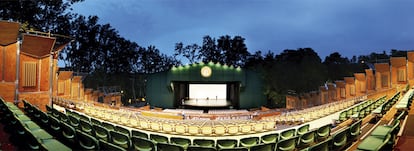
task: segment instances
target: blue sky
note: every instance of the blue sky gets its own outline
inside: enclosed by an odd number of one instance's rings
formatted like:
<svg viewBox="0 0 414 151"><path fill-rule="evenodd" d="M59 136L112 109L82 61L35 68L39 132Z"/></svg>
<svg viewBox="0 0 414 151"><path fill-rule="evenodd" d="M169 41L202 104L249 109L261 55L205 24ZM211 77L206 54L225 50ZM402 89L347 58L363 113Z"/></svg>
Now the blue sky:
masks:
<svg viewBox="0 0 414 151"><path fill-rule="evenodd" d="M388 53L390 49L414 50L414 1L410 0L283 0L86 0L73 6L74 12L84 15L98 15L101 24L109 23L118 30L120 35L143 46L154 45L162 52L169 55L173 54L175 43L180 42L187 44L197 43L201 45L202 37L206 35L216 38L223 35L238 36L244 37L249 51L254 52L259 50L263 52L272 51L278 54L286 49L293 49L311 47L318 53L322 60L328 55L336 51L349 58L355 55L367 55L372 52L381 52L385 49Z"/></svg>

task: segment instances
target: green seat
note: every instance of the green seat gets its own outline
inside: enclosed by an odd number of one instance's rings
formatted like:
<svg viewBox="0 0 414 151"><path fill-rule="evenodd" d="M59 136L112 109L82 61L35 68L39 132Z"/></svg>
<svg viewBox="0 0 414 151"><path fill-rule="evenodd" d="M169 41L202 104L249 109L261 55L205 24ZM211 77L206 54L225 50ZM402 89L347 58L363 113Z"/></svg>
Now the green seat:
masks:
<svg viewBox="0 0 414 151"><path fill-rule="evenodd" d="M69 119L68 121L68 116L64 113L56 110L58 115L58 119L63 122L68 123Z"/></svg>
<svg viewBox="0 0 414 151"><path fill-rule="evenodd" d="M83 119L80 119L79 122L79 129L84 132L90 135L95 136L95 134L92 124L90 122Z"/></svg>
<svg viewBox="0 0 414 151"><path fill-rule="evenodd" d="M52 151L56 150L61 151L72 151L72 149L67 146L59 141L55 139L45 139L47 140L42 140L40 148L42 148L39 150L48 150Z"/></svg>
<svg viewBox="0 0 414 151"><path fill-rule="evenodd" d="M331 149L330 150L330 145L332 140L333 139L329 138L325 140L321 142L320 142L317 144L311 146L307 148L307 151L330 151Z"/></svg>
<svg viewBox="0 0 414 151"><path fill-rule="evenodd" d="M151 134L150 137L150 139L156 142L157 143L168 143L168 138L165 136L155 134Z"/></svg>
<svg viewBox="0 0 414 151"><path fill-rule="evenodd" d="M402 120L405 116L407 112L405 111L400 111L398 114L398 111L396 115L397 115L395 118L395 120Z"/></svg>
<svg viewBox="0 0 414 151"><path fill-rule="evenodd" d="M346 117L347 119L351 117L353 114L353 109L348 109L346 113Z"/></svg>
<svg viewBox="0 0 414 151"><path fill-rule="evenodd" d="M111 141L114 144L123 148L128 149L131 147L130 138L129 136L123 133L115 131L110 131Z"/></svg>
<svg viewBox="0 0 414 151"><path fill-rule="evenodd" d="M301 126L296 130L297 134L295 135L301 135L307 133L309 130L310 125L308 124L306 124Z"/></svg>
<svg viewBox="0 0 414 151"><path fill-rule="evenodd" d="M67 115L68 123L73 127L77 129L79 127L80 123L79 122L79 118L73 115Z"/></svg>
<svg viewBox="0 0 414 151"><path fill-rule="evenodd" d="M77 141L78 144L77 145L79 146L80 150L98 150L99 148L99 144L98 139L90 135L79 130L76 130L77 138L78 138Z"/></svg>
<svg viewBox="0 0 414 151"><path fill-rule="evenodd" d="M344 150L348 143L348 136L349 132L349 128L350 127L346 128L340 131L335 133L334 135L333 133L332 140L332 150L338 151L343 150Z"/></svg>
<svg viewBox="0 0 414 151"><path fill-rule="evenodd" d="M184 148L185 149L187 149L190 144L191 144L191 140L186 138L176 137L171 137L170 139L172 144L175 144L180 146Z"/></svg>
<svg viewBox="0 0 414 151"><path fill-rule="evenodd" d="M347 116L348 111L342 111L339 115L338 121L339 120L341 122L342 122L348 119Z"/></svg>
<svg viewBox="0 0 414 151"><path fill-rule="evenodd" d="M361 133L361 128L362 120L363 119L359 120L351 125L350 124L349 130L350 128L349 132L350 132L349 136L349 140L352 141L353 141L357 140L359 136Z"/></svg>
<svg viewBox="0 0 414 151"><path fill-rule="evenodd" d="M26 122L21 121L17 125L21 125L25 128L24 129L29 131L38 139L49 139L53 138L53 136L49 134L49 133L42 129L35 123L32 121L24 121ZM17 128L21 126L17 126L16 129L20 129L19 128Z"/></svg>
<svg viewBox="0 0 414 151"><path fill-rule="evenodd" d="M24 126L23 122L15 119L15 121L13 125L9 125L10 128L9 129L11 133L10 140L18 145L24 145L20 143L25 143L20 141L22 140L20 139L24 139L27 132L25 131L31 131L29 130L25 130L28 129Z"/></svg>
<svg viewBox="0 0 414 151"><path fill-rule="evenodd" d="M251 147L258 144L259 142L259 138L257 137L246 137L248 138L244 138L240 139L240 146L243 147Z"/></svg>
<svg viewBox="0 0 414 151"><path fill-rule="evenodd" d="M125 134L129 136L131 136L131 134L129 130L128 129L118 125L114 127L114 130Z"/></svg>
<svg viewBox="0 0 414 151"><path fill-rule="evenodd" d="M23 140L24 138L24 142L23 145L24 143L23 149L28 150L40 150L40 147L41 145L39 141L34 135L34 134L31 133L30 130L26 129L25 128L23 133L24 135Z"/></svg>
<svg viewBox="0 0 414 151"><path fill-rule="evenodd" d="M148 139L148 134L147 133L135 130L131 130L131 135L134 136L142 138Z"/></svg>
<svg viewBox="0 0 414 151"><path fill-rule="evenodd" d="M109 142L110 142L110 134L109 130L108 130L105 128L99 125L93 125L93 128L95 133L95 137L99 140L103 140Z"/></svg>
<svg viewBox="0 0 414 151"><path fill-rule="evenodd" d="M194 139L193 141L193 145L195 146L210 147L215 147L215 143L214 140L206 139Z"/></svg>
<svg viewBox="0 0 414 151"><path fill-rule="evenodd" d="M274 151L275 149L276 143L270 143L266 144L261 144L255 145L250 148L251 151Z"/></svg>
<svg viewBox="0 0 414 151"><path fill-rule="evenodd" d="M62 121L61 125L62 131L61 136L63 141L67 143L65 144L68 144L72 145L76 144L76 139L77 141L76 134L76 129L70 125L66 123L63 123Z"/></svg>
<svg viewBox="0 0 414 151"><path fill-rule="evenodd" d="M156 149L155 144L156 143L151 140L149 140L147 139L134 136L133 135L131 139L132 143L133 149L141 151L155 151Z"/></svg>
<svg viewBox="0 0 414 151"><path fill-rule="evenodd" d="M187 149L187 151L215 151L218 150L214 147L200 146L189 146Z"/></svg>
<svg viewBox="0 0 414 151"><path fill-rule="evenodd" d="M299 136L297 137L299 137L298 140L298 146L301 147L307 147L313 145L315 142L315 131L308 131L308 132L303 134Z"/></svg>
<svg viewBox="0 0 414 151"><path fill-rule="evenodd" d="M42 127L45 128L49 126L49 117L47 113L41 111L40 113L39 111L40 116L38 120L37 120Z"/></svg>
<svg viewBox="0 0 414 151"><path fill-rule="evenodd" d="M79 119L80 119L90 122L90 118L87 116L83 114L78 114Z"/></svg>
<svg viewBox="0 0 414 151"><path fill-rule="evenodd" d="M23 109L26 113L31 114L33 113L33 108L32 110L33 106L26 100L24 99L22 100L23 104Z"/></svg>
<svg viewBox="0 0 414 151"><path fill-rule="evenodd" d="M158 143L156 144L157 148L157 151L184 151L184 148L182 146L174 144L162 143Z"/></svg>
<svg viewBox="0 0 414 151"><path fill-rule="evenodd" d="M295 150L298 138L296 135L295 137L291 137L291 138L279 141L276 145L276 151L291 151Z"/></svg>
<svg viewBox="0 0 414 151"><path fill-rule="evenodd" d="M386 136L388 134L396 134L394 133L398 132L400 124L400 120L394 120L393 123L393 125L387 125L383 126L385 125L378 126L372 131L370 135L373 136L382 137L382 138Z"/></svg>
<svg viewBox="0 0 414 151"><path fill-rule="evenodd" d="M366 106L365 108L363 108L360 112L359 110L358 117L359 119L363 119L367 114L368 113L367 108Z"/></svg>
<svg viewBox="0 0 414 151"><path fill-rule="evenodd" d="M38 121L40 119L41 113L42 111L37 107L33 107L33 117L34 119L32 120Z"/></svg>
<svg viewBox="0 0 414 151"><path fill-rule="evenodd" d="M113 151L127 151L127 150L123 148L109 142L103 141L104 140L99 140L99 148L100 150Z"/></svg>
<svg viewBox="0 0 414 151"><path fill-rule="evenodd" d="M46 110L47 112L46 113L50 115L51 115L53 111L52 112L53 108L49 105L46 105Z"/></svg>
<svg viewBox="0 0 414 151"><path fill-rule="evenodd" d="M400 120L394 120L393 123L393 125L379 126L374 129L371 133L370 136L375 136L381 138L387 137L388 134L390 134L390 138L388 143L389 145L393 145L396 138L396 136L400 128Z"/></svg>
<svg viewBox="0 0 414 151"><path fill-rule="evenodd" d="M72 116L76 116L76 118L78 114L76 114L71 110L67 108L65 108L65 112L67 116L72 115Z"/></svg>
<svg viewBox="0 0 414 151"><path fill-rule="evenodd" d="M245 147L236 147L234 148L230 148L218 149L218 151L249 151L249 149ZM252 149L251 151L253 151Z"/></svg>
<svg viewBox="0 0 414 151"><path fill-rule="evenodd" d="M98 125L102 126L102 122L92 117L90 119L92 125Z"/></svg>
<svg viewBox="0 0 414 151"><path fill-rule="evenodd" d="M320 141L327 139L330 135L331 129L331 124L327 124L327 125L322 126L318 128L317 133L316 131L317 140Z"/></svg>
<svg viewBox="0 0 414 151"><path fill-rule="evenodd" d="M358 145L357 150L370 151L379 151L383 149L389 141L391 137L391 135L389 134L384 137L385 138L374 136L369 136L367 137Z"/></svg>
<svg viewBox="0 0 414 151"><path fill-rule="evenodd" d="M229 148L233 148L237 146L237 140L233 139L220 139L218 140L217 141L217 148L220 149Z"/></svg>
<svg viewBox="0 0 414 151"><path fill-rule="evenodd" d="M22 149L27 150L52 150L67 151L71 151L72 149L63 144L57 140L52 138L43 138L45 139L39 138L37 133L34 133L28 129L26 129L26 135L24 138L24 143L25 148Z"/></svg>
<svg viewBox="0 0 414 151"><path fill-rule="evenodd" d="M261 142L263 143L267 143L265 144L270 143L276 143L278 141L279 135L278 133L270 133L272 134L268 134L261 136Z"/></svg>
<svg viewBox="0 0 414 151"><path fill-rule="evenodd" d="M282 131L280 134L280 140L284 140L294 137L296 133L296 129L287 129L289 130Z"/></svg>
<svg viewBox="0 0 414 151"><path fill-rule="evenodd" d="M115 126L113 124L106 122L102 122L101 125L107 129L111 131L115 131Z"/></svg>
<svg viewBox="0 0 414 151"><path fill-rule="evenodd" d="M57 119L57 118L53 116L49 116L49 121L50 125L49 129L50 127L50 133L51 131L52 135L57 136L61 135L61 131L62 131L61 125L59 119Z"/></svg>

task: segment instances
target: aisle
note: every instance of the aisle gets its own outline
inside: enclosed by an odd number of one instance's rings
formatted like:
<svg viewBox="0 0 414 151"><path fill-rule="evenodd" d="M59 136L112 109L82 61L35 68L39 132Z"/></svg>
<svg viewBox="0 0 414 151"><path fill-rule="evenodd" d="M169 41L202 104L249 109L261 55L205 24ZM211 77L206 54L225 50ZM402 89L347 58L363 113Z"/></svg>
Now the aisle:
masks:
<svg viewBox="0 0 414 151"><path fill-rule="evenodd" d="M10 135L4 131L4 125L0 123L0 150L11 151L13 151L18 150L16 146L15 146L9 141L9 137Z"/></svg>

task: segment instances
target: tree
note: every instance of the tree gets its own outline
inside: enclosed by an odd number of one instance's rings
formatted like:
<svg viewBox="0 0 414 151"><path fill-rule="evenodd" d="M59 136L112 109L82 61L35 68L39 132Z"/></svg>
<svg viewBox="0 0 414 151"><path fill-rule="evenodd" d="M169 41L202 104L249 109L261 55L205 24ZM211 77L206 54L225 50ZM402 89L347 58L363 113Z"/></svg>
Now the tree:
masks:
<svg viewBox="0 0 414 151"><path fill-rule="evenodd" d="M146 48L140 47L138 54L140 54L138 60L137 64L139 65L136 70L135 73L153 73L158 72L165 71L169 69L173 66L179 64L179 62L172 57L168 57L167 55L163 54L161 54L159 50L154 46L151 45Z"/></svg>
<svg viewBox="0 0 414 151"><path fill-rule="evenodd" d="M203 37L203 43L201 48L199 52L200 53L200 57L203 62L211 62L209 61L216 62L221 62L223 59L224 61L223 56L220 50L217 49L217 46L214 38L209 37L208 35Z"/></svg>
<svg viewBox="0 0 414 151"><path fill-rule="evenodd" d="M175 49L174 58L176 58L176 56L181 55L187 59L190 63L191 64L195 63L196 62L200 59L199 52L199 51L201 47L196 44L188 45L184 47L183 43L181 42L177 43L176 42Z"/></svg>
<svg viewBox="0 0 414 151"><path fill-rule="evenodd" d="M223 52L220 54L224 54L224 59L219 62L229 65L242 66L244 66L246 60L248 55L250 55L244 42L244 38L240 36L236 36L232 39L229 35L224 35L226 36L222 36L216 41L218 42L217 47L220 52Z"/></svg>
<svg viewBox="0 0 414 151"><path fill-rule="evenodd" d="M335 53L331 53L328 57L327 55L324 62L324 64L347 64L351 62L348 59L348 58L340 56L342 55L337 52L333 52Z"/></svg>
<svg viewBox="0 0 414 151"><path fill-rule="evenodd" d="M405 50L401 50L391 49L391 56L394 57L407 57L407 51Z"/></svg>
<svg viewBox="0 0 414 151"><path fill-rule="evenodd" d="M61 35L69 35L71 29L70 26L70 21L74 16L75 14L70 12L71 6L75 3L81 2L84 0L52 0L54 1L42 0L37 1L29 0L21 0L9 1L1 1L0 6L0 18L4 20L10 20L17 21L23 23L22 30L23 32L35 30L44 32L57 33ZM69 41L66 36L57 37L56 45L60 45Z"/></svg>

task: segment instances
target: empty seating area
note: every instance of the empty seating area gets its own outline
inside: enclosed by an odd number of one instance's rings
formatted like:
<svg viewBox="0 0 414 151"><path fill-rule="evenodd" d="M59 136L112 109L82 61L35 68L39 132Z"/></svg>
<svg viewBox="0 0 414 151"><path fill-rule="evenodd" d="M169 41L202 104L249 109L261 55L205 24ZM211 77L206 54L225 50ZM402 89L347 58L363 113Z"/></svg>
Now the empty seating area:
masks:
<svg viewBox="0 0 414 151"><path fill-rule="evenodd" d="M410 89L403 97L396 105L396 109L399 110L409 110L409 108L411 104L413 95L414 95L414 89Z"/></svg>
<svg viewBox="0 0 414 151"><path fill-rule="evenodd" d="M381 125L374 127L372 131L364 138L360 144L358 144L357 150L371 151L384 150L392 150L395 144L396 139L401 126L402 122L406 115L406 111L401 111L403 112L398 112L396 113L396 117L393 119L391 123L385 125Z"/></svg>
<svg viewBox="0 0 414 151"><path fill-rule="evenodd" d="M159 132L170 134L186 135L205 136L226 136L246 134L258 133L275 130L275 122L271 121L266 121L262 120L258 121L252 120L188 120L165 118L152 118L141 114L149 111L137 112L133 112L122 110L113 110L97 107L89 106L85 106L84 113L91 117L102 120L109 121L114 123L148 131Z"/></svg>
<svg viewBox="0 0 414 151"><path fill-rule="evenodd" d="M387 100L385 95L382 97L374 101L373 100L369 100L341 112L338 119L341 122L345 121L351 118L356 119L362 119L371 113L378 114L377 116L380 116L386 112L396 101L399 97L399 93L398 93L394 95L394 96Z"/></svg>
<svg viewBox="0 0 414 151"><path fill-rule="evenodd" d="M0 114L2 118L1 120L5 127L5 131L11 134L9 139L14 143L19 146L20 151L21 150L72 150L71 148L62 143L53 136L49 132L48 124L45 123L47 115L38 108L33 106L27 107L23 111L14 104L13 103L4 101L4 99L0 97L0 107L1 109Z"/></svg>
<svg viewBox="0 0 414 151"><path fill-rule="evenodd" d="M278 124L296 125L300 125L300 124L318 119L350 107L363 100L366 96L364 97L360 97L347 100L338 102L335 102L318 106L309 108L302 110L297 111L285 112L279 115L270 116L264 117L261 119L274 121Z"/></svg>
<svg viewBox="0 0 414 151"><path fill-rule="evenodd" d="M140 109L133 110L121 108L113 108L91 104L79 104L63 99L54 99L52 106L46 105L47 112L43 112L37 107L32 105L29 101L23 100L23 110L12 103L2 101L1 106L2 122L10 121L7 125L18 127L10 132L18 138L22 138L21 132L25 131L24 140L28 145L22 145L30 149L38 147L42 148L61 146L69 150L73 149L80 150L192 150L290 150L345 150L361 138L363 120L370 114L379 114L384 115L407 98L407 104L411 104L413 90L409 91L400 98L399 92L387 99L385 96L374 100L361 101L360 99L338 102L299 111L283 112L279 115L269 116L256 120L252 118L246 119L196 119L174 118L156 115L171 115L182 116L182 114L201 114L196 110L176 109L178 110L167 109L163 111L155 111ZM358 150L376 150L392 148L402 121L407 111L399 109L394 120L387 125L376 126L357 146ZM311 126L312 120L321 120L327 116L334 115L339 115L339 122L352 121L344 126L336 127L329 121L317 126ZM247 109L238 112L230 110L216 111L215 114L239 114L250 113ZM292 125L281 129L276 129L279 125ZM300 118L300 122L291 119ZM27 138L26 134L34 134ZM150 113L155 115L146 115Z"/></svg>
<svg viewBox="0 0 414 151"><path fill-rule="evenodd" d="M256 121L252 120L182 120L160 119L153 119L143 116L138 113L132 114L133 113L126 114L124 110L110 111L111 115L106 115L105 109L85 105L84 109L85 116L90 116L90 120L94 119L99 121L104 125L105 121L111 122L115 125L121 125L126 124L119 121L123 117L116 117L123 115L128 115L129 120L124 121L131 121L126 126L130 129L131 133L134 133L138 136L130 138L132 143L134 141L144 145L134 146L135 149L152 148L171 149L175 148L179 150L198 150L202 149L219 150L228 150L232 149L243 150L257 150L261 149L266 150L270 149L283 150L287 148L296 149L302 149L309 150L327 142L330 147L334 144L333 137L337 138L336 133L331 133L331 123L311 130L308 124L301 125L297 128L293 128L282 131L274 131L275 121L260 120ZM355 131L345 130L341 136L352 136L356 137L360 134L358 130L361 125L359 121L355 126L350 126ZM341 148L351 142L347 142L337 148ZM78 111L67 110L67 113L77 112ZM271 127L271 130L266 130L266 127ZM87 114L90 112L94 112L94 114ZM97 117L91 116L96 115Z"/></svg>

